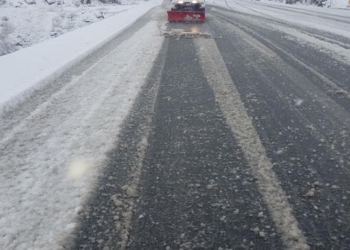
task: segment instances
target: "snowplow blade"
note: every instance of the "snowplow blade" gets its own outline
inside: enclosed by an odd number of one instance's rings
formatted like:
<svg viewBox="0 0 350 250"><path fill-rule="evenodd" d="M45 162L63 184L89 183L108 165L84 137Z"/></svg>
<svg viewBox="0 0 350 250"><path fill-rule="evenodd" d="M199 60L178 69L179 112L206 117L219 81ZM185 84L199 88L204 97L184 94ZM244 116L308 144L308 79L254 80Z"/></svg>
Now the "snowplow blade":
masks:
<svg viewBox="0 0 350 250"><path fill-rule="evenodd" d="M205 12L203 11L168 11L168 21L171 22L205 22Z"/></svg>

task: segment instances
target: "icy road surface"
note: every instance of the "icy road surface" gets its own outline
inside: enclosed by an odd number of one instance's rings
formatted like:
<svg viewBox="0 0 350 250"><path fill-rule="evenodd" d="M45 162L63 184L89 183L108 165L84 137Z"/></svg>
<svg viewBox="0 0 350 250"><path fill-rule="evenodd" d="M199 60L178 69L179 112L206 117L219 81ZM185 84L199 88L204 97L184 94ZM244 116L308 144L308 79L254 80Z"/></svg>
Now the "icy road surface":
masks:
<svg viewBox="0 0 350 250"><path fill-rule="evenodd" d="M203 24L166 23L165 6L155 9L116 39L75 67L54 85L49 86L12 112L0 119L0 164L2 172L1 188L0 247L6 249L148 249L222 249L348 249L350 242L350 46L350 17L338 13L337 17L331 15L335 10L315 12L314 20L307 12L266 4L243 3L235 1L216 1L207 10L207 21ZM301 24L299 15L308 16L309 21ZM284 11L286 19L275 14Z"/></svg>

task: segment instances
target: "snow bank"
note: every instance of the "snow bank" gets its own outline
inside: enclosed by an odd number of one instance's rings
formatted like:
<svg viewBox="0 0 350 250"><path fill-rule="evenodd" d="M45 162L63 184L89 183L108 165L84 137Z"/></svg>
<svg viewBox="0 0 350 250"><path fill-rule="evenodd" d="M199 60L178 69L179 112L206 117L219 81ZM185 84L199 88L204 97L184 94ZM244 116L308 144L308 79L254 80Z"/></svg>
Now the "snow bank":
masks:
<svg viewBox="0 0 350 250"><path fill-rule="evenodd" d="M34 0L0 0L0 56L28 47L43 41L63 34L109 17L117 13L133 7L132 5L136 5L145 2L145 0ZM88 1L92 4L81 4ZM113 3L115 4L104 4L101 2Z"/></svg>
<svg viewBox="0 0 350 250"><path fill-rule="evenodd" d="M311 0L302 0L292 5L286 5L285 0L259 0L259 1L271 4L279 4L290 7L299 6L308 6L308 8L313 7L320 8L315 4L311 4ZM327 0L325 7L338 8L347 8L349 4L348 0ZM249 1L257 1L255 0L246 0Z"/></svg>
<svg viewBox="0 0 350 250"><path fill-rule="evenodd" d="M104 174L104 168L108 160L108 154L114 147L124 121L130 112L140 91L144 85L162 46L164 37L160 34L158 21L151 20L91 66L81 74L72 78L72 80L41 103L29 114L22 115L17 113L13 116L0 119L0 164L1 168L0 183L0 250L58 250L69 249L75 234L79 229L79 219L81 214L89 211L86 202L93 192L99 189L98 177ZM95 239L86 239L86 244L102 241L98 246L88 249L113 249L107 238L112 234L96 235ZM104 188L108 188L114 181L110 179L110 183L104 183ZM99 221L95 223L106 223L106 221ZM48 94L53 92L47 89Z"/></svg>
<svg viewBox="0 0 350 250"><path fill-rule="evenodd" d="M144 2L116 15L104 20L65 34L56 38L48 40L25 49L0 57L1 80L0 85L0 114L5 110L16 104L21 102L42 85L51 81L59 76L63 72L86 56L94 50L105 44L134 22L141 16L154 7L161 4L162 0L153 0Z"/></svg>
<svg viewBox="0 0 350 250"><path fill-rule="evenodd" d="M3 31L0 36L0 56L2 56L47 40L86 26L114 15L133 7L132 5L104 5L100 4L95 6L90 5L86 6L74 7L67 4L63 6L57 5L49 5L43 6L35 4L37 5L28 5L23 7L17 8L5 6L0 9L0 27Z"/></svg>
<svg viewBox="0 0 350 250"><path fill-rule="evenodd" d="M347 0L329 0L329 3L331 7L342 8L350 7L350 2Z"/></svg>

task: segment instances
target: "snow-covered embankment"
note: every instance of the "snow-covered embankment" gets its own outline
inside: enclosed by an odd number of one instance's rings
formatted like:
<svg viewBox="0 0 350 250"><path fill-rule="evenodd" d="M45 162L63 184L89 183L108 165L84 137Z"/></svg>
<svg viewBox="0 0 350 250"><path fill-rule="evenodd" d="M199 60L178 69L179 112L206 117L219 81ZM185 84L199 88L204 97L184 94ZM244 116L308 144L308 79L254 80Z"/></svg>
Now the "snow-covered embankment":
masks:
<svg viewBox="0 0 350 250"><path fill-rule="evenodd" d="M160 4L161 0L154 0L145 2L125 11L104 20L62 35L56 38L48 40L34 45L28 48L0 57L0 68L1 72L0 85L0 114L5 110L18 103L26 99L32 92L61 75L66 70L96 49L102 46L112 39L122 31L133 23L141 16L155 6Z"/></svg>

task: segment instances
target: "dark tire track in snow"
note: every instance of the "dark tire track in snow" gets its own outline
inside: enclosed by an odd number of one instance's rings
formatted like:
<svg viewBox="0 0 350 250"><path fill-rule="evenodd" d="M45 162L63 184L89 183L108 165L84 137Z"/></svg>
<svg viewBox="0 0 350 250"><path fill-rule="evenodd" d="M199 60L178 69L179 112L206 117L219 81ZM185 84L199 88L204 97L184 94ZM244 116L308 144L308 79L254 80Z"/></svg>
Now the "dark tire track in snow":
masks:
<svg viewBox="0 0 350 250"><path fill-rule="evenodd" d="M348 198L350 192L349 181L350 174L349 169L350 157L349 146L349 102L327 92L320 83L322 80L305 66L312 68L322 68L321 72L334 81L348 87L348 75L338 73L332 66L335 62L340 63L319 51L285 41L281 32L263 26L256 22L241 17L237 18L233 15L227 15L228 18L216 20L210 23L214 30L222 30L223 38L216 40L217 44L233 80L251 117L270 158L274 165L274 170L289 198L292 207L300 225L312 249L347 249L350 243L349 232L350 219L348 215L350 204ZM291 61L291 56L299 58L302 64ZM216 12L212 12L213 16L222 15ZM344 64L344 68L349 71L349 66Z"/></svg>
<svg viewBox="0 0 350 250"><path fill-rule="evenodd" d="M71 244L71 249L124 249L129 236L130 224L130 217L137 194L134 192L138 184L140 171L142 166L144 152L147 145L147 139L153 117L154 105L160 82L160 78L165 59L165 53L167 49L167 44L164 44L149 76L128 117L125 121L117 143L114 149L107 154L109 159L96 187L96 189L87 203L85 211L81 211L80 226L75 235Z"/></svg>
<svg viewBox="0 0 350 250"><path fill-rule="evenodd" d="M350 168L349 134L350 130L349 63L339 57L311 45L314 38L323 41L317 46L342 47L337 52L348 47L350 39L268 18L247 15L217 7L207 7L208 17L206 24L169 24L168 28L185 29L210 33L215 40L202 38L186 39L167 38L145 86L119 137L119 142L109 156L109 162L86 210L81 212L81 224L72 249L184 249L347 249L350 244ZM299 34L310 36L308 44L285 37L290 36L306 38Z"/></svg>
<svg viewBox="0 0 350 250"><path fill-rule="evenodd" d="M218 6L213 7L209 5L208 10L215 9L224 12L230 13L235 15L235 19L244 18L240 20L244 22L249 20L259 22L263 21L265 23L272 24L276 24L281 25L285 27L292 28L302 32L328 40L332 41L337 44L346 48L348 48L350 44L350 38L343 36L343 35L313 28L299 24L297 24L283 20L275 18L266 14L261 13L253 9L249 8L248 9L258 13L262 15L262 16L244 13L238 11L233 9L229 10Z"/></svg>
<svg viewBox="0 0 350 250"><path fill-rule="evenodd" d="M162 82L157 99L153 129L149 141L149 146L144 163L141 179L139 197L132 223L132 237L128 249L230 249L239 248L282 249L281 241L262 197L258 190L254 176L228 126L202 71L197 59L196 50L192 40L169 38L167 58L162 76Z"/></svg>

